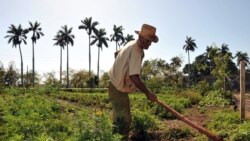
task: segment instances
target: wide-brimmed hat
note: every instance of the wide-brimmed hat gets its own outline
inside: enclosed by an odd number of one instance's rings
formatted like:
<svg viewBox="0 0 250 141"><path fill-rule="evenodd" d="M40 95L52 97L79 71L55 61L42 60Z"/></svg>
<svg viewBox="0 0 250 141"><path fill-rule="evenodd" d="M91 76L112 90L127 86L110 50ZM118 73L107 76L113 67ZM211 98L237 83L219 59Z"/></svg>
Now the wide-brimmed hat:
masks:
<svg viewBox="0 0 250 141"><path fill-rule="evenodd" d="M153 42L157 43L159 39L158 38L155 34L156 32L156 28L152 26L147 24L143 24L141 28L141 31L136 31L134 32L138 34L138 35L143 37Z"/></svg>

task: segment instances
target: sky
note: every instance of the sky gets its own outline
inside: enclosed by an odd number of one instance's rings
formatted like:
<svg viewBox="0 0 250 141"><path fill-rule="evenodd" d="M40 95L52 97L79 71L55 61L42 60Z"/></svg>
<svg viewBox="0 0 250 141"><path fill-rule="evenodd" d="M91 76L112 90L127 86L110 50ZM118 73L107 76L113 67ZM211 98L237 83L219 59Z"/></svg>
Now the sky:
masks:
<svg viewBox="0 0 250 141"><path fill-rule="evenodd" d="M190 53L191 61L194 61L195 56L202 54L206 51L206 47L215 44L220 47L224 43L228 45L230 51L235 55L238 50L250 54L250 0L1 0L0 11L0 61L4 65L4 69L8 67L9 62L14 61L16 65L16 68L20 70L20 56L18 48L13 48L12 44L8 44L8 39L4 38L11 24L18 26L20 23L24 29L29 27L29 21L33 23L37 21L41 23L42 31L45 35L39 39L35 45L35 70L41 75L44 73L55 71L59 78L60 56L60 46L54 46L55 41L52 40L61 26L66 25L73 28L73 34L75 35L74 46L69 46L69 68L76 70L88 70L88 37L85 30L79 30L78 28L81 23L86 17L92 17L92 20L100 23L96 28L105 28L108 38L113 32L113 26L123 26L123 31L124 35L131 34L136 38L139 36L133 31L141 29L142 24L146 23L155 26L157 30L156 33L159 38L159 43L152 43L150 48L145 51L145 56L144 60L155 59L162 59L169 63L172 57L179 56L183 61L183 66L188 63L187 53L183 49L187 35L195 40L197 47L195 51ZM108 71L114 61L115 42L108 42L109 46L108 48L103 47L100 57L100 72ZM21 44L23 58L24 70L26 73L26 68L32 69L32 51L31 32L27 36L27 45ZM97 46L91 46L92 56L91 68L96 74L97 66ZM66 49L63 52L63 70L66 70Z"/></svg>

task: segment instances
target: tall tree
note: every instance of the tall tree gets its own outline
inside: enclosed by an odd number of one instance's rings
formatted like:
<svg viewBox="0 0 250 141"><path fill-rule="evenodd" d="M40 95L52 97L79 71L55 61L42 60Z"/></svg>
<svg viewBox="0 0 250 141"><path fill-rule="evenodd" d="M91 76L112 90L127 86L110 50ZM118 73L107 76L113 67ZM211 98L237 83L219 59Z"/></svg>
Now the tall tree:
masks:
<svg viewBox="0 0 250 141"><path fill-rule="evenodd" d="M41 36L45 36L44 35L42 32L42 28L40 27L40 23L38 23L37 20L34 24L30 22L28 23L30 24L29 31L33 32L32 33L31 39L32 41L32 84L34 88L35 74L35 57L34 48L34 44L36 44L36 42L39 38L40 39Z"/></svg>
<svg viewBox="0 0 250 141"><path fill-rule="evenodd" d="M59 46L60 46L60 88L62 84L62 51L66 45L66 41L64 40L63 39L62 35L58 32L54 39L52 39L56 41L54 45Z"/></svg>
<svg viewBox="0 0 250 141"><path fill-rule="evenodd" d="M124 38L125 40L124 46L125 45L130 41L135 40L133 35L127 34L128 35Z"/></svg>
<svg viewBox="0 0 250 141"><path fill-rule="evenodd" d="M190 52L189 54L190 51L194 52L195 48L197 48L195 41L195 40L190 37L187 36L185 42L185 46L184 44L183 49L188 53L188 57L189 71L189 79L190 77Z"/></svg>
<svg viewBox="0 0 250 141"><path fill-rule="evenodd" d="M246 64L247 66L247 62L249 64L250 63L248 54L245 52L244 53L240 51L237 51L236 56L235 54L235 58L237 58L237 66L239 66L241 61L244 61Z"/></svg>
<svg viewBox="0 0 250 141"><path fill-rule="evenodd" d="M104 43L105 47L108 47L108 43L106 42L109 40L106 36L105 38L106 33L105 29L102 28L97 31L95 31L95 35L94 35L90 37L94 39L91 43L91 45L97 44L98 50L98 56L97 71L97 77L99 81L99 70L100 54L100 48L101 50Z"/></svg>
<svg viewBox="0 0 250 141"><path fill-rule="evenodd" d="M111 34L111 41L115 41L116 43L116 52L118 48L117 47L123 44L125 40L123 36L123 32L124 28L121 26L118 27L115 25L114 24L113 31L115 33Z"/></svg>
<svg viewBox="0 0 250 141"><path fill-rule="evenodd" d="M23 60L21 48L21 43L24 42L24 44L27 44L26 40L27 38L26 34L30 31L27 30L22 28L22 27L19 23L19 25L17 28L16 26L12 24L9 28L10 29L6 32L10 35L5 36L5 38L9 38L8 43L11 43L12 41L12 47L16 47L17 45L19 48L20 55L21 61L21 83L22 87L24 86L23 83Z"/></svg>
<svg viewBox="0 0 250 141"><path fill-rule="evenodd" d="M62 40L66 43L67 49L67 82L66 86L68 89L69 85L69 51L68 46L70 43L73 47L74 41L74 35L72 33L73 28L72 27L70 28L67 27L67 25L65 25L61 27L63 29L59 30L58 34L62 36Z"/></svg>
<svg viewBox="0 0 250 141"><path fill-rule="evenodd" d="M97 31L96 27L99 23L97 21L93 21L92 23L92 17L87 18L87 17L83 20L82 21L81 19L82 25L79 26L79 29L83 29L86 30L89 37L89 79L91 76L91 49L90 45L91 47L91 42L90 38L92 34L92 31L96 31L95 32Z"/></svg>

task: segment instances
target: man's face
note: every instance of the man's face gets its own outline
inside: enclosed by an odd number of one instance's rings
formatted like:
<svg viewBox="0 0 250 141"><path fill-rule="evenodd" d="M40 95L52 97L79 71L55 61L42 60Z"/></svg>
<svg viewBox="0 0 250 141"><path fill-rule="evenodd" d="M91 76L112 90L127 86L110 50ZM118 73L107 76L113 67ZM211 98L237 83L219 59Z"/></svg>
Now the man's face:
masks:
<svg viewBox="0 0 250 141"><path fill-rule="evenodd" d="M141 45L142 49L146 49L147 50L151 44L152 42L149 40L140 36L139 38Z"/></svg>

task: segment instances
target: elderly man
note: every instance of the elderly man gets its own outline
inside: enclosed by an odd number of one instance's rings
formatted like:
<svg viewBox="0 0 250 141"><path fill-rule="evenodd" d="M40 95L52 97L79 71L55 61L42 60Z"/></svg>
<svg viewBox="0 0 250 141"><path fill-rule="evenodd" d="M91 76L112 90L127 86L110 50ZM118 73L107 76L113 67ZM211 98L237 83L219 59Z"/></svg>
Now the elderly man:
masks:
<svg viewBox="0 0 250 141"><path fill-rule="evenodd" d="M118 133L123 135L123 140L128 140L129 128L131 123L131 119L130 104L128 94L136 90L137 88L146 95L147 99L153 102L157 100L156 95L150 91L140 79L141 70L141 66L144 55L144 50L148 49L152 42L157 43L159 38L155 35L156 31L156 28L152 26L147 24L143 24L140 31L135 31L135 33L139 35L137 40L127 43L122 49L115 53L115 61L109 72L110 81L109 84L109 94L110 100L112 104L113 110L113 115L114 133Z"/></svg>

